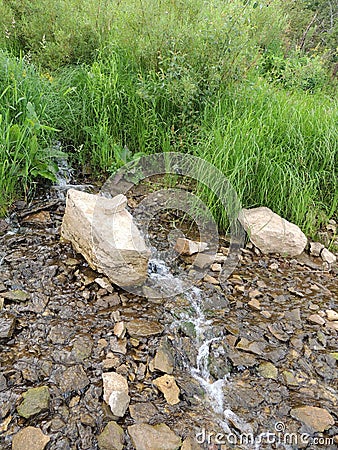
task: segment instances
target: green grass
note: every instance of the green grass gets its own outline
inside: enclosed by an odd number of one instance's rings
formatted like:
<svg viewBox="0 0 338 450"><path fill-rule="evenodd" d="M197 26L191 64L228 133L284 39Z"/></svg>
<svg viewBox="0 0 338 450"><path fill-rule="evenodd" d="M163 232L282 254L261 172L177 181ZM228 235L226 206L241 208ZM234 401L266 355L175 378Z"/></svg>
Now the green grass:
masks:
<svg viewBox="0 0 338 450"><path fill-rule="evenodd" d="M322 223L337 215L337 115L336 84L331 81L326 66L325 54L304 54L295 49L288 49L289 24L281 2L271 2L267 8L253 1L172 1L128 0L116 3L106 0L84 2L59 0L21 1L12 0L5 6L0 0L0 42L9 49L0 53L0 183L2 212L19 196L31 194L33 185L42 177L52 179L56 169L53 143L58 139L75 169L92 172L93 177L109 175L126 162L142 154L170 151L189 153L207 160L221 170L234 186L245 207L266 205L312 234ZM226 220L219 203L209 191L203 191L204 199L224 227Z"/></svg>

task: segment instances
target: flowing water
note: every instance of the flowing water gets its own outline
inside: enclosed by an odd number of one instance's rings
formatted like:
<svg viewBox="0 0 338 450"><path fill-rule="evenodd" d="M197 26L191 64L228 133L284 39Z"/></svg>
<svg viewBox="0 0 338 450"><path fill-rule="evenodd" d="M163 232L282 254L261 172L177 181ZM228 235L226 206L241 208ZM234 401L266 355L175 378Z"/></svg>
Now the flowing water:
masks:
<svg viewBox="0 0 338 450"><path fill-rule="evenodd" d="M104 289L95 281L100 275L90 270L86 262L67 245L60 243L59 229L64 211L64 197L54 197L38 198L34 204L15 211L8 230L0 236L0 297L12 290L24 291L30 298L29 302L5 300L0 319L15 317L15 330L11 336L1 340L0 365L0 449L10 450L12 436L27 425L38 427L52 439L47 450L98 450L97 437L111 417L102 400L102 371L117 371L127 377L133 405L152 407L155 411L148 421L152 424L165 423L181 437L194 436L204 428L237 437L253 434L257 441L243 446L232 444L222 448L247 449L299 449L298 444L262 445L258 440L281 423L286 431L300 434L300 423L290 416L290 410L301 405L323 407L338 419L337 364L335 357L338 346L337 333L326 318L324 327L308 320L316 313L325 318L325 310L338 308L337 272L323 269L315 259L300 261L256 255L248 251L224 288L214 287L203 282L186 290L183 283L155 253L148 270L154 288L179 295L159 301L129 294L114 286ZM149 365L159 346L161 336L142 336L134 340L128 336L119 343L113 333L115 317L127 324L138 319L163 324L163 336L168 336L175 361L174 375L181 390L180 404L170 407L153 385L153 380L162 374L150 371ZM47 385L51 395L50 407L27 421L19 416L16 408L22 402L22 395L28 388ZM126 440L125 449L134 450L126 431L135 418L129 412L118 422L123 428ZM60 186L73 186L69 168L66 164L60 174ZM251 292L260 290L259 309L253 309L248 303ZM266 376L260 369L268 364L274 369L275 374ZM217 450L222 447L203 442L200 448ZM335 425L324 435L331 439L338 431ZM323 448L333 450L337 445L332 443ZM38 211L48 211L40 217Z"/></svg>

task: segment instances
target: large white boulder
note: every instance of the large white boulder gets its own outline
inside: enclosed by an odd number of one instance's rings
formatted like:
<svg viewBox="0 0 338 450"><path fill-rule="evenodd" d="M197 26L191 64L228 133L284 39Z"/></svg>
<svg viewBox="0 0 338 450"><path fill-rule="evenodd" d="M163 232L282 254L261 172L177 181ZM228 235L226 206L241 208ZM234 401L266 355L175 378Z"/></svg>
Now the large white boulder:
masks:
<svg viewBox="0 0 338 450"><path fill-rule="evenodd" d="M150 251L146 246L145 242L134 222L131 214L126 210L127 200L125 196L120 194L111 199L106 198L99 195L93 195L70 188L67 194L66 208L61 229L61 236L63 240L70 241L77 252L81 253L93 269L105 274L112 282L121 286L133 286L142 284L146 280Z"/></svg>
<svg viewBox="0 0 338 450"><path fill-rule="evenodd" d="M305 235L298 226L289 222L275 213L267 207L259 207L251 209L243 209L239 215L239 219L246 232L248 233L250 240L263 254L274 253L278 253L284 256L296 256L301 254L304 250L307 243L307 239Z"/></svg>

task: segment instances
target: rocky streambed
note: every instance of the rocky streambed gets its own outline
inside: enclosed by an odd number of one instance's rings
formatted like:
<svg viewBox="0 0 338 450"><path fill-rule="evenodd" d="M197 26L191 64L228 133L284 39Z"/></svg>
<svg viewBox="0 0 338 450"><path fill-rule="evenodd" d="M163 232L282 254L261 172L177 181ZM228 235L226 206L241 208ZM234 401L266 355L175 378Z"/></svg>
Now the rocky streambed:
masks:
<svg viewBox="0 0 338 450"><path fill-rule="evenodd" d="M338 448L338 397L337 393L338 327L338 302L337 267L325 267L320 259L304 255L291 259L264 256L249 245L243 252L240 264L222 288L217 282L217 272L227 250L226 238L219 249L218 260L197 287L198 291L169 299L147 299L124 292L90 269L82 257L74 253L70 245L60 242L60 227L65 203L57 198L43 198L28 207L19 203L10 224L1 222L0 249L0 449L89 449L211 449ZM104 382L102 374L115 373L127 380L129 400L122 416L114 415L104 400ZM115 406L121 411L122 396Z"/></svg>

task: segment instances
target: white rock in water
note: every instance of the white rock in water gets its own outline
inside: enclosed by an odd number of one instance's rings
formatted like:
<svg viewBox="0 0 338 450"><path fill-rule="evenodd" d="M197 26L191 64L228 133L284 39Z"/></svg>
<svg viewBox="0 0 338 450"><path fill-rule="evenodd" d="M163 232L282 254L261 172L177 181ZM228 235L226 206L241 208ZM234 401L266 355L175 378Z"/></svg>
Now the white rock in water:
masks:
<svg viewBox="0 0 338 450"><path fill-rule="evenodd" d="M61 230L61 235L64 240L70 241L77 252L81 253L93 269L105 274L111 282L123 287L142 284L146 280L150 251L146 246L145 242L134 222L130 213L125 208L128 201L122 193L111 199L78 191L74 189L70 189L67 194L66 209Z"/></svg>
<svg viewBox="0 0 338 450"><path fill-rule="evenodd" d="M275 213L267 207L259 207L251 209L243 209L239 215L239 219L246 232L247 232L252 243L264 254L273 253L278 253L284 256L296 256L301 254L304 250L307 243L307 239L305 235L298 226L289 222Z"/></svg>

